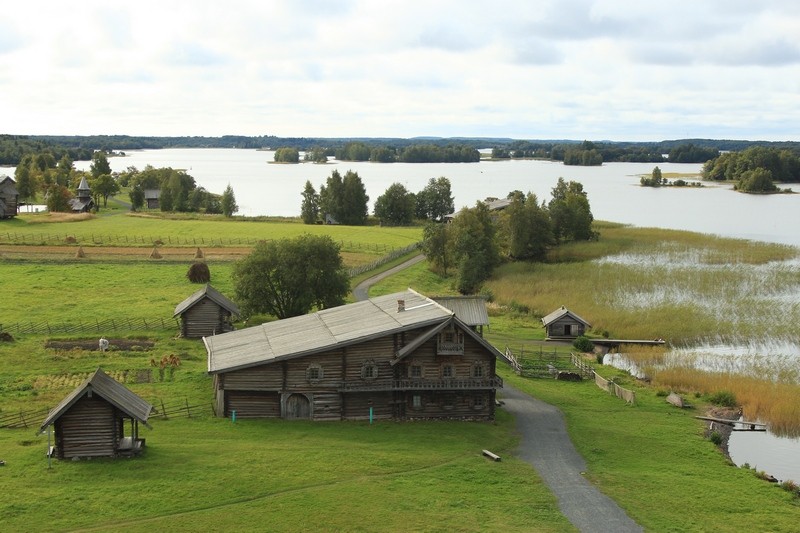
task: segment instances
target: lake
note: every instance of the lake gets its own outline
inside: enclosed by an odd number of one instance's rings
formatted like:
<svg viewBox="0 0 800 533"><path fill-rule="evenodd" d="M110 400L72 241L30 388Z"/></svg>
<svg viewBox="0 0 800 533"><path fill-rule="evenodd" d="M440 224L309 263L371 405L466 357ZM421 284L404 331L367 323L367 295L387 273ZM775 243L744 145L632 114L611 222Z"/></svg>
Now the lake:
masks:
<svg viewBox="0 0 800 533"><path fill-rule="evenodd" d="M302 190L307 179L319 190L334 169L343 174L349 170L358 172L370 197L370 212L376 198L397 181L414 193L424 188L430 178L446 177L450 180L457 209L490 197L504 197L512 190L535 193L542 200L547 200L559 177L581 182L588 196L595 219L625 223L643 227L656 227L695 231L725 236L800 246L800 195L747 195L733 192L730 185L711 185L701 188L649 188L639 186L639 175L652 173L655 163L609 163L596 167L574 167L555 162L531 160L483 161L476 163L378 163L333 161L327 164L272 164L274 151L226 149L166 149L129 152L126 157L109 158L113 171L123 171L130 165L142 170L146 165L183 169L196 179L197 185L220 195L230 182L242 215L299 216ZM660 163L662 173L698 174L703 165ZM75 162L76 169L88 170L90 162ZM800 192L800 184L785 184L795 190Z"/></svg>

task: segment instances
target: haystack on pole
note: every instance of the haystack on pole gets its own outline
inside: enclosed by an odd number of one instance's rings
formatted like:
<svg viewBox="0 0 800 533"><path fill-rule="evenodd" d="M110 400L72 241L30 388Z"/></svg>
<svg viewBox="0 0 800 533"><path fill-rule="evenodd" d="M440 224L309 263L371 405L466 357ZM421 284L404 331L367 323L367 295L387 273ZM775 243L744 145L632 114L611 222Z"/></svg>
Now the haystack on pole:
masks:
<svg viewBox="0 0 800 533"><path fill-rule="evenodd" d="M85 253L82 247L83 246L79 246L75 256L77 258L85 258Z"/></svg>
<svg viewBox="0 0 800 533"><path fill-rule="evenodd" d="M194 257L196 259L200 259L204 258L204 255L202 251L198 246L197 248Z"/></svg>
<svg viewBox="0 0 800 533"><path fill-rule="evenodd" d="M154 247L149 257L151 259L161 259L162 257L160 253L158 251L157 246L154 246Z"/></svg>

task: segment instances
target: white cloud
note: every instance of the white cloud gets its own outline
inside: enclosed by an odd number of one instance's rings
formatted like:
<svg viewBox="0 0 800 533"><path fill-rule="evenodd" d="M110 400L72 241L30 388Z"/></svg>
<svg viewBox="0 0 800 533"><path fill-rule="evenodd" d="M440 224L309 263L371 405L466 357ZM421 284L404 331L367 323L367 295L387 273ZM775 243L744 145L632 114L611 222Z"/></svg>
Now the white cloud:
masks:
<svg viewBox="0 0 800 533"><path fill-rule="evenodd" d="M658 3L629 0L498 0L490 4L474 1L242 1L230 4L212 1L142 1L123 5L90 0L49 6L46 17L31 3L15 5L0 23L0 109L6 133L32 134L243 135L366 136L466 135L534 138L657 139L682 137L799 138L795 126L800 118L798 87L800 4L788 1L724 0Z"/></svg>

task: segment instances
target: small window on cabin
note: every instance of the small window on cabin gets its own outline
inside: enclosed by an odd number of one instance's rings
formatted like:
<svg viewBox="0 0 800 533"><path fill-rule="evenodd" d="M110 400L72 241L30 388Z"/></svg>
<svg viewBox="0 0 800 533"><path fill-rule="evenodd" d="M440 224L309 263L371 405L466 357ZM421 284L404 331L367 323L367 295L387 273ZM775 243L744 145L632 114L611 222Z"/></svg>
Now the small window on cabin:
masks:
<svg viewBox="0 0 800 533"><path fill-rule="evenodd" d="M485 408L486 404L486 400L484 396L481 395L473 397L473 400L472 405L473 409L480 410Z"/></svg>
<svg viewBox="0 0 800 533"><path fill-rule="evenodd" d="M449 364L444 364L441 369L442 377L444 379L451 379L454 377L455 373L453 365Z"/></svg>
<svg viewBox="0 0 800 533"><path fill-rule="evenodd" d="M484 378L485 376L485 369L483 365L483 364L478 363L480 364L475 364L472 369L472 377L475 378Z"/></svg>
<svg viewBox="0 0 800 533"><path fill-rule="evenodd" d="M420 365L411 365L410 370L410 377L413 378L422 378L422 366Z"/></svg>
<svg viewBox="0 0 800 533"><path fill-rule="evenodd" d="M363 379L368 380L372 380L378 378L378 368L374 361L370 360L363 364L361 374Z"/></svg>
<svg viewBox="0 0 800 533"><path fill-rule="evenodd" d="M313 382L321 380L323 377L323 370L320 364L310 364L306 371L306 377L308 381Z"/></svg>
<svg viewBox="0 0 800 533"><path fill-rule="evenodd" d="M420 409L423 407L422 400L422 396L418 394L416 394L412 396L412 408L415 409Z"/></svg>

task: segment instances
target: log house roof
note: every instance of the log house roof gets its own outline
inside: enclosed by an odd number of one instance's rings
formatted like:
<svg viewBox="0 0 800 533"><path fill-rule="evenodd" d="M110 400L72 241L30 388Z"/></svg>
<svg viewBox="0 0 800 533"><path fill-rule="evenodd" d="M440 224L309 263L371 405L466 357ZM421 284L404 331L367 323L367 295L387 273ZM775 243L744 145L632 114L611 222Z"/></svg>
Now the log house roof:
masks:
<svg viewBox="0 0 800 533"><path fill-rule="evenodd" d="M184 313L203 299L207 298L228 311L233 315L239 316L240 312L236 304L223 295L209 284L206 285L188 297L175 307L173 318Z"/></svg>
<svg viewBox="0 0 800 533"><path fill-rule="evenodd" d="M152 405L103 372L100 367L54 408L50 412L40 427L40 433L59 418L83 396L90 393L96 394L130 417L139 421L149 428L147 420L153 409Z"/></svg>
<svg viewBox="0 0 800 533"><path fill-rule="evenodd" d="M363 342L397 332L429 326L438 325L454 316L453 311L410 289L406 291L382 296L305 315L276 321L236 331L203 338L208 354L208 372L215 373L250 367L270 362L294 358ZM399 311L399 301L403 301L404 309Z"/></svg>
<svg viewBox="0 0 800 533"><path fill-rule="evenodd" d="M562 307L551 313L547 315L541 319L542 323L545 327L554 322L565 316L569 316L575 320L582 323L587 327L591 327L591 324L574 313L562 306Z"/></svg>
<svg viewBox="0 0 800 533"><path fill-rule="evenodd" d="M480 296L434 296L432 299L455 313L456 317L468 326L477 326L488 325L489 321L485 298Z"/></svg>

